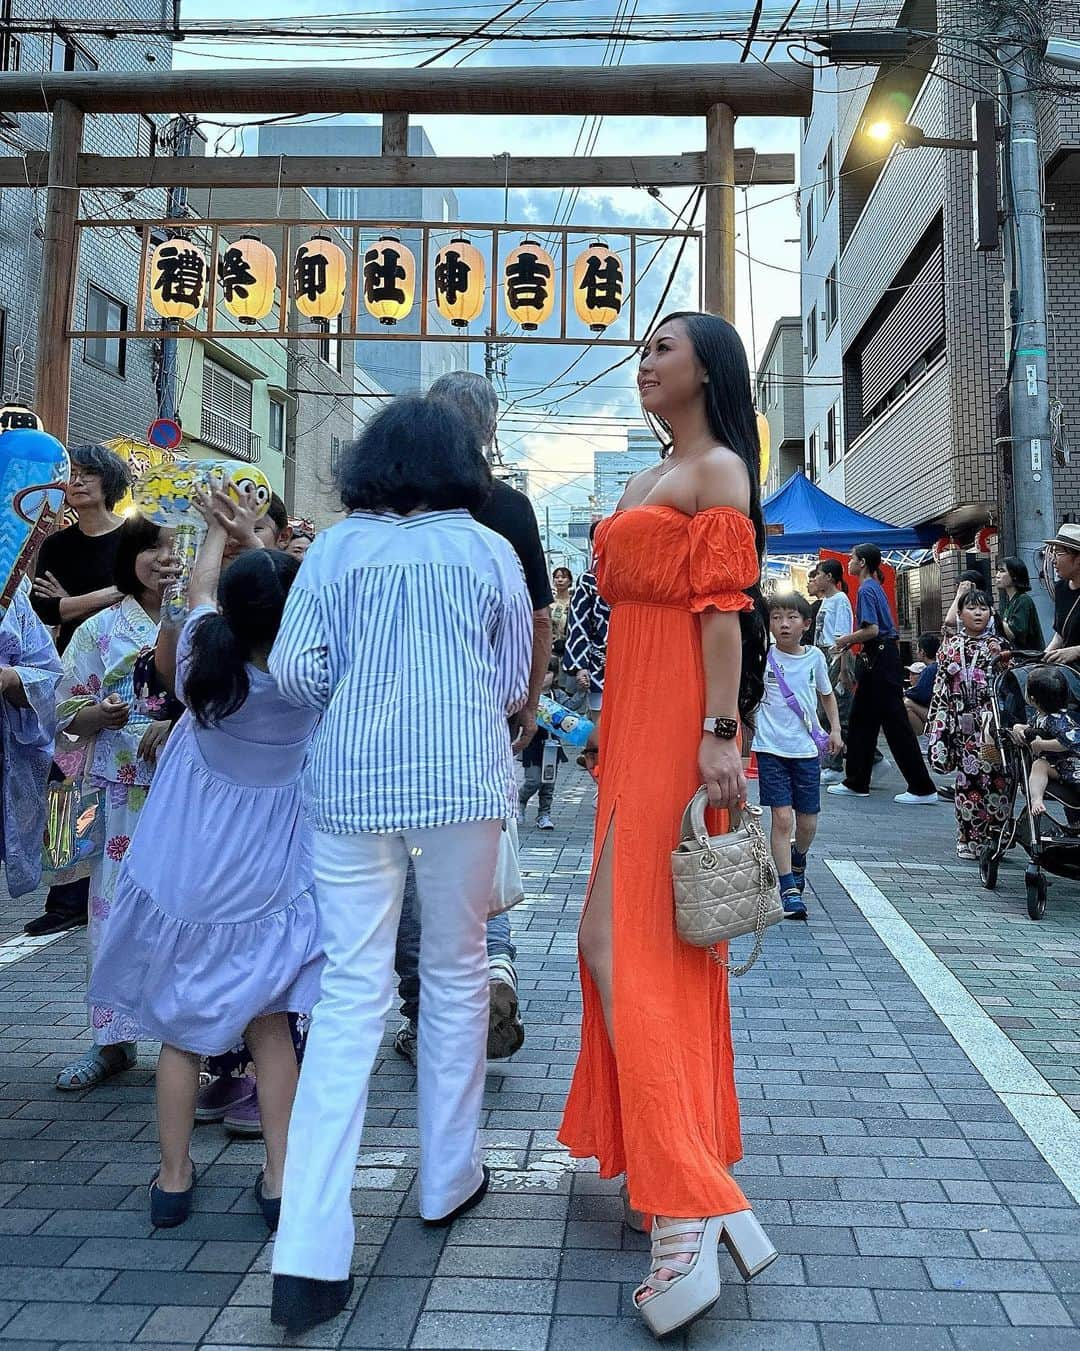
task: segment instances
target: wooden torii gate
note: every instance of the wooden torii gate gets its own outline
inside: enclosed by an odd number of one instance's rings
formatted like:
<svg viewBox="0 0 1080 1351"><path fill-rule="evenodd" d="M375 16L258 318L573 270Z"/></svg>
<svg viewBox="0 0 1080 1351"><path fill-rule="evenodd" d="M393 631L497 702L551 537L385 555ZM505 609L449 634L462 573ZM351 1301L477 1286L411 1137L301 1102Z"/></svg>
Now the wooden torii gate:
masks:
<svg viewBox="0 0 1080 1351"><path fill-rule="evenodd" d="M289 186L395 187L418 186L474 187L703 186L705 199L704 295L706 308L732 319L735 294L735 186L794 182L794 156L735 149L734 129L737 116L808 116L812 97L812 70L797 63L619 67L281 70L187 70L133 75L109 72L0 75L0 112L52 112L49 152L0 158L0 188L47 184L35 376L36 408L50 432L66 440L70 373L69 319L75 280L73 263L80 189L92 187L184 187L227 188ZM137 157L88 155L82 152L84 118L87 113L232 114L370 113L382 115L382 155L374 157ZM406 149L410 114L563 116L704 117L706 151L673 156L491 157L410 157Z"/></svg>

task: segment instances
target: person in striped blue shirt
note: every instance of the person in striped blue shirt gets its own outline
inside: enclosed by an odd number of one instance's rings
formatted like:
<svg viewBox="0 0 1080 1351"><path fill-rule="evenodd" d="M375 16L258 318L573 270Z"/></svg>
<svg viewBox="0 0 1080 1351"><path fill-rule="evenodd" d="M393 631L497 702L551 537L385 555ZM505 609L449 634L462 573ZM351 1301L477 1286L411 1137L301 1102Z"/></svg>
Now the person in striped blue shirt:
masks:
<svg viewBox="0 0 1080 1351"><path fill-rule="evenodd" d="M268 665L285 699L322 712L304 775L303 794L314 829L314 875L327 963L310 1031L291 1125L280 1222L273 1260L272 1320L294 1334L336 1315L348 1300L354 1231L349 1195L362 1132L369 1078L393 995L395 941L407 867L413 864L422 919L418 1087L421 1214L429 1224L445 1225L481 1200L489 1183L478 1145L489 1009L486 928L502 822L514 808L516 790L507 720L527 699L533 640L532 608L519 561L508 543L469 515L490 493L490 474L473 431L453 406L412 396L397 399L377 416L343 457L338 477L348 518L315 538L291 591Z"/></svg>

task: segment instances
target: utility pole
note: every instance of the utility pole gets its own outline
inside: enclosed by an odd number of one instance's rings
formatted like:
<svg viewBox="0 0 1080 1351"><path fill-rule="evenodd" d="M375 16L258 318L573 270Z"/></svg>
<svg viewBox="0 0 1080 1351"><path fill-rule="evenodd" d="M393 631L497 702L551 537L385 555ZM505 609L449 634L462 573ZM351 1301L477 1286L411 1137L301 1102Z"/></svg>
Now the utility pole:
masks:
<svg viewBox="0 0 1080 1351"><path fill-rule="evenodd" d="M1016 30L1015 39L998 46L1001 85L1008 111L1004 149L1004 186L1009 245L1005 250L1007 377L1012 473L1012 500L1002 505L1011 518L1017 555L1026 563L1032 576L1037 576L1045 540L1053 537L1056 528L1053 483L1048 372L1044 214L1035 75L1038 55L1030 35ZM1032 593L1047 633L1052 625L1052 605L1039 586Z"/></svg>
<svg viewBox="0 0 1080 1351"><path fill-rule="evenodd" d="M162 319L161 323L162 335L161 359L158 375L158 392L159 416L166 418L177 418L179 397L177 339L169 335L179 331L179 321ZM190 157L194 127L193 119L181 114L177 120L174 155L183 158ZM169 187L167 194L166 216L171 219L183 219L187 214L187 189L182 187Z"/></svg>
<svg viewBox="0 0 1080 1351"><path fill-rule="evenodd" d="M496 341L496 330L488 326L485 330L484 357L484 376L499 392L500 388L504 394L506 389L507 361L508 350L506 345ZM502 459L496 438L485 452L490 464L501 465Z"/></svg>

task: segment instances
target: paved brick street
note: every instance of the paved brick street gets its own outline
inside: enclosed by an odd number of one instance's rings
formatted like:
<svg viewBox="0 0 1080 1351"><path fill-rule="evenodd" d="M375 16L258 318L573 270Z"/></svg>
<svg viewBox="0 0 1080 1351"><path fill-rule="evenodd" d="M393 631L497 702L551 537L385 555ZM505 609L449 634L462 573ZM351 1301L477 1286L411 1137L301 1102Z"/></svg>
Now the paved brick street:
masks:
<svg viewBox="0 0 1080 1351"><path fill-rule="evenodd" d="M1080 1351L1080 1206L1080 1148L1058 1115L1051 1142L1056 1174L1009 1108L1038 1125L1042 1114L1080 1108L1080 886L1056 882L1041 925L1026 918L1020 867L1006 866L994 897L953 857L950 808L896 810L889 776L868 803L829 802L813 864L812 922L772 931L764 961L734 987L733 1002L746 1157L738 1174L783 1257L749 1288L731 1275L717 1309L674 1346L770 1351L1014 1351ZM416 1219L413 1072L389 1050L378 1065L354 1199L359 1221L354 1308L301 1343L316 1347L602 1351L654 1344L632 1312L630 1294L645 1265L645 1240L622 1229L616 1185L569 1161L553 1140L576 1045L575 923L588 868L591 787L566 770L554 835L523 832L530 899L516 920L528 1040L515 1059L490 1066L485 1135L496 1188L481 1210L445 1232L423 1230ZM83 1039L81 933L36 948L0 947L0 1344L14 1347L249 1347L281 1344L269 1321L269 1247L250 1192L262 1146L228 1139L219 1126L199 1128L194 1144L201 1176L196 1215L179 1230L152 1232L146 1216L146 1189L156 1157L149 1045L140 1069L87 1095L57 1095L52 1077ZM0 940L13 936L38 901L4 902Z"/></svg>

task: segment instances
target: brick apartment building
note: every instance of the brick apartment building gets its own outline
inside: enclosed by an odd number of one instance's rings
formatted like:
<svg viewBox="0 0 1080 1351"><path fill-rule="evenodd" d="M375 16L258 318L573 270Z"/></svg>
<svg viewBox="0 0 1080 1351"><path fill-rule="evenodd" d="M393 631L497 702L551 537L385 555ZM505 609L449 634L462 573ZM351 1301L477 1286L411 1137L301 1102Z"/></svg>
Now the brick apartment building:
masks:
<svg viewBox="0 0 1080 1351"><path fill-rule="evenodd" d="M97 69L130 72L171 69L173 51L169 39L158 35L105 37L70 33L61 21L115 20L117 15L165 26L173 22L173 5L167 0L68 0L62 6L40 0L0 0L0 69L27 73ZM157 379L161 345L148 340L99 339L75 342L73 353L70 442L98 441L120 435L142 439L158 408ZM45 190L12 188L0 190L0 392L32 399ZM75 290L75 324L99 329L122 328L137 318L138 242L134 231L114 230L86 233ZM86 118L84 147L87 152L134 155L162 153L167 118L138 115L101 115ZM108 217L165 215L165 190L142 190L126 202L118 190L101 189L82 193L82 215ZM48 148L50 117L44 113L0 114L0 154L11 156ZM46 31L19 32L20 24L50 24Z"/></svg>
<svg viewBox="0 0 1080 1351"><path fill-rule="evenodd" d="M995 448L995 400L1004 376L1003 253L976 253L973 242L971 182L973 156L961 150L899 147L887 153L865 135L865 126L876 119L905 120L933 136L970 137L970 104L979 92L996 93L999 75L992 65L974 59L975 46L953 39L893 67L821 67L816 76L813 115L804 123L801 149L802 293L806 437L817 449L810 468L823 488L851 505L898 524L935 520L947 531L969 531L995 517L1001 457ZM1050 373L1066 437L1080 448L1080 90L1076 99L1044 100L1042 115L1050 311ZM968 0L947 7L928 0L911 0L895 13L898 26L977 34L990 20L985 7ZM1080 458L1054 471L1059 515L1080 512ZM1054 33L1063 37L1080 37L1080 10L1057 6ZM911 624L933 625L935 603L918 615L920 578L914 578ZM919 569L924 600L943 585L936 567Z"/></svg>

